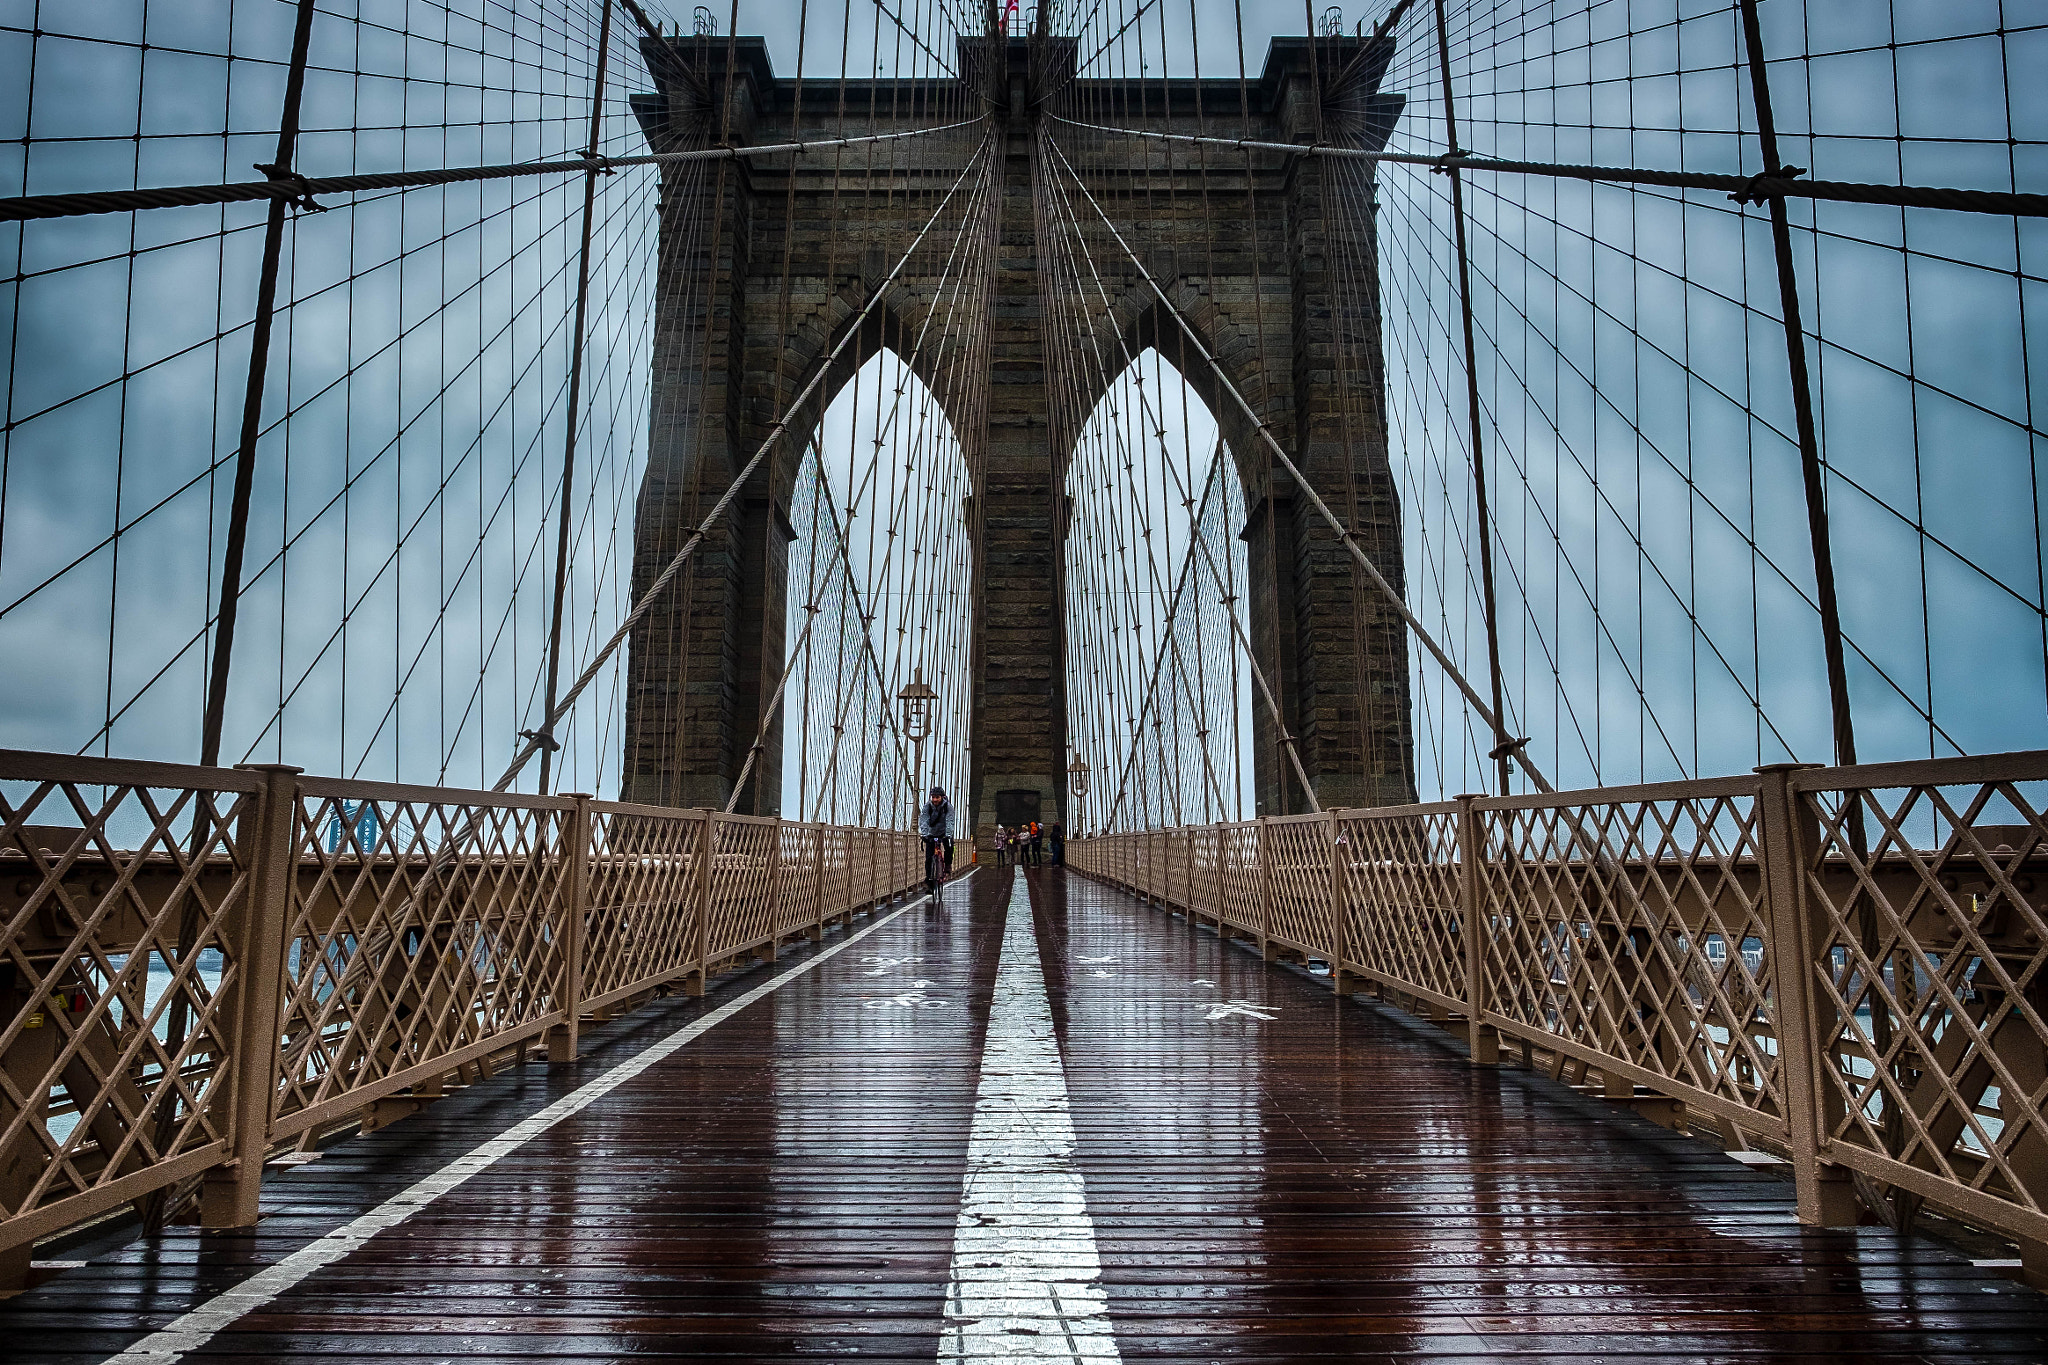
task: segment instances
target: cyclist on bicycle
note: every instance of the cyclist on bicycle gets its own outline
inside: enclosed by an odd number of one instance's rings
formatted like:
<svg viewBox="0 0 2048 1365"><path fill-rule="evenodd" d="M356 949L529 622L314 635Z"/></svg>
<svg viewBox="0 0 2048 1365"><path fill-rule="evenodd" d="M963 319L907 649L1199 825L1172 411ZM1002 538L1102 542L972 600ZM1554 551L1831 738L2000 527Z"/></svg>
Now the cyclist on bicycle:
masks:
<svg viewBox="0 0 2048 1365"><path fill-rule="evenodd" d="M953 807L942 788L935 785L930 792L928 801L919 809L918 830L926 848L926 881L928 888L936 887L949 872L952 854Z"/></svg>

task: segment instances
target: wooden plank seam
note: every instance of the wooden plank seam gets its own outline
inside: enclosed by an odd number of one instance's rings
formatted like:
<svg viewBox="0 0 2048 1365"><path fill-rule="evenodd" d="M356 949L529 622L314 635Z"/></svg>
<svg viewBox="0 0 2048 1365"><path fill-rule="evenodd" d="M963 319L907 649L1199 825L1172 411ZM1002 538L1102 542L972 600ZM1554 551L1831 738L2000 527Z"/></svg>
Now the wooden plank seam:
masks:
<svg viewBox="0 0 2048 1365"><path fill-rule="evenodd" d="M693 1021L371 1209L178 1317L109 1359L149 1361L165 1365L201 1348L245 1315L260 1310L320 1270L357 1250L378 1234L405 1221L532 1140L651 1069L712 1028L924 904L920 898Z"/></svg>

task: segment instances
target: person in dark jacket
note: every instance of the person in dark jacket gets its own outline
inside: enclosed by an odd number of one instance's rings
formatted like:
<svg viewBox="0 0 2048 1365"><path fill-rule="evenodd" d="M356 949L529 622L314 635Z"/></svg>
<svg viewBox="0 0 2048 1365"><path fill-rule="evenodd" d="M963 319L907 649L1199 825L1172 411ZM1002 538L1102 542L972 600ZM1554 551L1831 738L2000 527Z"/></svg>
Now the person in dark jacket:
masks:
<svg viewBox="0 0 2048 1365"><path fill-rule="evenodd" d="M928 888L934 887L949 873L952 853L953 807L942 788L934 785L926 803L919 809L918 832L926 847L926 880Z"/></svg>
<svg viewBox="0 0 2048 1365"><path fill-rule="evenodd" d="M1063 827L1058 821L1049 826L1047 834L1051 855L1051 860L1054 865L1064 865L1064 847L1065 843Z"/></svg>

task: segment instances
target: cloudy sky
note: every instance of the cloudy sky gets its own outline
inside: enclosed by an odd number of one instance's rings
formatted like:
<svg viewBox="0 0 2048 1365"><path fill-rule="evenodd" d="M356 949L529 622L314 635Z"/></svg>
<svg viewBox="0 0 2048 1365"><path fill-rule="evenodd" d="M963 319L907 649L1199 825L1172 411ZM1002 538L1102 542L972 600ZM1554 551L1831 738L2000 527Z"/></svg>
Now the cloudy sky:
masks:
<svg viewBox="0 0 2048 1365"><path fill-rule="evenodd" d="M1504 665L1517 728L1559 784L1738 771L1762 760L1827 758L1827 703L1765 217L1725 198L1469 176L1480 381L1502 571ZM568 355L566 326L580 183L571 177L371 196L293 221L269 388L227 752L367 776L488 783L537 716ZM240 205L7 226L6 425L0 490L0 744L193 758L264 214ZM1859 734L1866 758L2048 745L2040 546L2044 273L2039 223L1977 214L1793 205ZM0 0L0 194L239 180L271 155L293 7L284 0ZM1978 0L1775 0L1764 8L1784 157L1823 178L2048 190L2048 38L2031 8ZM1749 173L1760 164L1731 7L1721 0L1473 1L1450 6L1465 143L1509 155ZM597 31L590 0L454 3L322 4L299 164L314 174L528 159L581 146ZM1390 166L1378 180L1392 461L1403 492L1411 600L1471 671L1483 671L1472 490L1443 177ZM648 172L601 180L588 408L574 509L573 675L619 619L644 433L654 255ZM1206 0L1160 8L1116 0L1056 12L1086 36L1123 33L1098 70L1181 74L1236 75L1238 7ZM778 72L930 68L871 4L834 6L779 2L740 5L739 30L765 35ZM1486 746L1440 676L1416 666L1424 792L1471 789ZM1387 87L1409 95L1395 147L1442 150L1428 5L1403 20ZM565 779L609 791L616 780L619 694L606 675L575 719ZM624 47L607 90L606 147L639 149L624 93L651 84ZM1288 6L1244 5L1242 50L1255 73L1270 34L1304 26ZM902 11L938 39L944 5Z"/></svg>

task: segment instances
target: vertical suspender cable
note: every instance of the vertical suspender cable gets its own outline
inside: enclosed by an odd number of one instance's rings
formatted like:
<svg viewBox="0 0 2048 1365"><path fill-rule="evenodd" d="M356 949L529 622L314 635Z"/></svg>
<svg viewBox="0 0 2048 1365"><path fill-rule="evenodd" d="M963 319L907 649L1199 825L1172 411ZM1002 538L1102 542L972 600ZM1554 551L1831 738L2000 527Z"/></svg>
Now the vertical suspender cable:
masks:
<svg viewBox="0 0 2048 1365"><path fill-rule="evenodd" d="M1463 154L1456 119L1444 0L1435 0L1437 43L1446 130L1446 154L1443 168L1450 185L1467 385L1469 435L1481 575L1482 603L1491 690L1494 747L1489 755L1495 762L1500 793L1508 796L1515 742L1506 730L1495 585L1489 496L1484 454L1466 218L1458 160Z"/></svg>
<svg viewBox="0 0 2048 1365"><path fill-rule="evenodd" d="M207 698L203 719L200 764L210 767L218 764L234 643L270 343L288 201L274 198L270 202L252 331L250 353L222 573L218 611ZM256 167L274 180L291 180L315 5L314 0L299 0L293 44L281 116L276 159L272 165Z"/></svg>
<svg viewBox="0 0 2048 1365"><path fill-rule="evenodd" d="M254 320L207 698L203 717L200 764L218 765L252 494L257 441L259 435L287 202L276 198L270 202ZM316 0L299 0L274 164L259 168L273 179L290 179ZM139 1204L144 1231L158 1233L185 1192L168 1187L151 1192ZM181 1051L189 1025L189 1002L182 992L175 995L166 1019L166 1040L172 1057ZM174 1139L179 1108L175 1097L159 1106L154 1135L159 1153ZM198 933L197 911L188 906L181 918L175 947L180 961L187 956ZM194 850L203 846L208 821L195 818L192 836Z"/></svg>
<svg viewBox="0 0 2048 1365"><path fill-rule="evenodd" d="M1834 763L1852 767L1857 761L1827 509L1786 201L1782 195L1763 196L1770 215L1798 443L1832 716ZM1783 165L1778 146L1756 0L1739 0L1764 173L1786 180L1804 172ZM1917 1211L1917 1202L1909 1193L1874 1181L1860 1192L1889 1225L1906 1231ZM1892 965L1883 954L1875 907L1867 897L1857 897L1860 945L1883 977ZM1871 1039L1880 1058L1891 1055L1894 1026L1884 991L1869 991ZM1862 806L1853 798L1845 826L1852 850L1859 860L1869 856ZM1890 1152L1900 1151L1904 1135L1897 1103L1887 1101L1880 1126Z"/></svg>
<svg viewBox="0 0 2048 1365"><path fill-rule="evenodd" d="M594 165L585 175L566 410L564 454L559 496L559 513L547 652L543 735L537 791L544 796L551 790L553 755L562 742L553 731L559 681L562 621L568 573L572 499L586 335L590 251L598 170ZM604 95L612 21L612 0L604 0L592 90L589 126L585 155L593 160L599 155Z"/></svg>
<svg viewBox="0 0 2048 1365"><path fill-rule="evenodd" d="M1786 202L1782 195L1763 195L1770 213L1797 433L1832 715L1834 763L1849 767L1857 762L1824 486ZM1786 180L1803 172L1784 167L1779 155L1756 0L1739 0L1765 176Z"/></svg>

